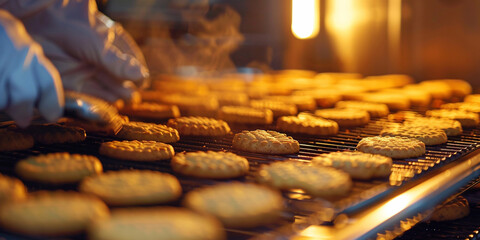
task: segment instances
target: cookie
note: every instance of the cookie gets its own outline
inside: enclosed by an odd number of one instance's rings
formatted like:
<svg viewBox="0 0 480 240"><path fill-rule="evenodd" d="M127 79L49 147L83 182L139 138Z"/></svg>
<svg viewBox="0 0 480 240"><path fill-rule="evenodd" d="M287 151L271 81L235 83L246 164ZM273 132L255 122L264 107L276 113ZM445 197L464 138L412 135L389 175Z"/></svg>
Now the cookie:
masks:
<svg viewBox="0 0 480 240"><path fill-rule="evenodd" d="M250 107L240 106L224 106L219 109L218 114L218 118L226 121L230 123L256 124L271 124L273 121L273 112L268 109L258 109Z"/></svg>
<svg viewBox="0 0 480 240"><path fill-rule="evenodd" d="M22 182L16 178L10 177L0 174L0 204L7 201L16 201L21 200L26 198L27 192L26 188Z"/></svg>
<svg viewBox="0 0 480 240"><path fill-rule="evenodd" d="M315 115L324 118L332 120L338 123L339 127L346 127L344 128L362 126L366 124L370 121L370 117L368 112L364 110L354 109L323 109L315 111Z"/></svg>
<svg viewBox="0 0 480 240"><path fill-rule="evenodd" d="M188 94L168 93L163 92L159 91L140 91L143 100L147 102L154 102L178 106L179 109L182 116L213 116L216 112L219 107L218 99L214 96L206 95L208 96L197 96Z"/></svg>
<svg viewBox="0 0 480 240"><path fill-rule="evenodd" d="M367 153L378 154L397 159L411 158L420 156L424 154L426 150L425 145L422 141L416 139L410 138L401 137L379 136L373 137L368 137L361 139L357 145L357 150L363 152Z"/></svg>
<svg viewBox="0 0 480 240"><path fill-rule="evenodd" d="M423 117L417 117L413 118L409 118L404 121L404 125L407 126L414 126L433 127L441 129L445 132L447 136L456 136L460 135L463 131L462 126L460 122L455 120L445 118Z"/></svg>
<svg viewBox="0 0 480 240"><path fill-rule="evenodd" d="M456 198L437 209L436 208L427 220L440 222L441 221L450 221L458 219L465 217L470 214L470 209L469 204L467 199L461 196L456 197Z"/></svg>
<svg viewBox="0 0 480 240"><path fill-rule="evenodd" d="M179 108L175 105L171 105L155 103L151 102L142 102L137 104L130 104L122 106L119 110L120 113L132 117L144 118L159 119L165 119L178 117L180 116L180 112Z"/></svg>
<svg viewBox="0 0 480 240"><path fill-rule="evenodd" d="M89 121L85 121L80 119L67 118L63 118L59 120L65 126L78 127L84 129L88 133L94 133L98 135L102 135L113 136L119 131L124 124L129 122L129 118L123 115L119 115L113 119L115 119L115 124L103 124Z"/></svg>
<svg viewBox="0 0 480 240"><path fill-rule="evenodd" d="M448 99L452 97L452 89L447 83L435 81L431 81L427 80L428 81L423 81L418 84L417 86L429 92L431 95L433 99L444 99L444 100Z"/></svg>
<svg viewBox="0 0 480 240"><path fill-rule="evenodd" d="M411 119L416 119L422 117L422 115L416 112L412 111L399 111L395 113L393 113L388 115L388 120L391 120L395 122L402 122Z"/></svg>
<svg viewBox="0 0 480 240"><path fill-rule="evenodd" d="M101 199L106 203L111 206L139 205L154 204L159 204L173 201L179 198L183 191L177 178L170 174L147 170L121 170L119 171L110 171L103 174L86 178L82 181L79 187L80 191L85 193L94 195Z"/></svg>
<svg viewBox="0 0 480 240"><path fill-rule="evenodd" d="M33 147L34 145L34 138L30 135L25 133L7 129L0 129L0 151L12 151L25 150Z"/></svg>
<svg viewBox="0 0 480 240"><path fill-rule="evenodd" d="M295 104L283 103L285 102L270 100L254 100L250 101L250 106L257 109L268 109L272 111L274 119L279 117L282 116L296 115L297 113L297 108Z"/></svg>
<svg viewBox="0 0 480 240"><path fill-rule="evenodd" d="M334 91L336 90L332 88L318 88L316 89L300 90L293 92L293 95L300 95L309 96L313 98L316 102L317 107L324 108L329 108L334 106L334 104L342 99L342 94L338 92Z"/></svg>
<svg viewBox="0 0 480 240"><path fill-rule="evenodd" d="M464 102L473 102L480 103L480 94L470 94L466 96L465 95Z"/></svg>
<svg viewBox="0 0 480 240"><path fill-rule="evenodd" d="M226 227L237 227L239 228L254 227L271 223L278 219L283 208L283 200L280 193L264 186L248 183L230 182L232 183L223 183L207 187L196 189L187 193L183 201L183 205L198 212L212 215L219 219Z"/></svg>
<svg viewBox="0 0 480 240"><path fill-rule="evenodd" d="M146 240L171 239L180 240L195 240L199 239L210 240L219 240L226 239L226 235L220 222L214 218L204 215L199 214L185 208L163 207L151 207L147 208L134 208L116 209L111 212L111 218L97 221L92 224L88 230L88 239L95 240L110 240L108 239L123 240L139 239Z"/></svg>
<svg viewBox="0 0 480 240"><path fill-rule="evenodd" d="M267 165L262 165L257 174L257 180L259 183L266 184L272 187L284 190L293 189L302 189L308 194L316 197L329 198L343 196L347 194L352 186L352 182L350 176L346 173L336 169L324 167L316 165L309 165L304 163L298 162L284 161L286 162L277 162Z"/></svg>
<svg viewBox="0 0 480 240"><path fill-rule="evenodd" d="M178 131L176 129L160 124L140 122L129 122L125 123L120 131L116 136L123 139L130 140L143 140L156 141L166 143L171 143L176 142L180 139Z"/></svg>
<svg viewBox="0 0 480 240"><path fill-rule="evenodd" d="M289 96L270 96L266 98L268 99L283 102L287 104L295 104L299 112L300 111L308 111L315 110L317 106L316 107L316 102L314 98L310 96L300 95L291 95Z"/></svg>
<svg viewBox="0 0 480 240"><path fill-rule="evenodd" d="M413 138L421 141L427 145L435 145L442 144L447 142L447 136L445 132L441 129L430 126L425 126L407 125L397 124L395 125L391 125L383 129L380 133L381 136L397 136L402 137Z"/></svg>
<svg viewBox="0 0 480 240"><path fill-rule="evenodd" d="M438 79L436 80L429 80L429 82L440 82L445 83L450 87L452 95L455 97L462 98L472 93L472 87L469 82L466 81L461 79Z"/></svg>
<svg viewBox="0 0 480 240"><path fill-rule="evenodd" d="M346 109L355 109L364 110L368 112L371 118L372 117L383 117L388 115L389 114L389 110L387 105L382 103L360 102L362 101L340 101L335 104L335 108Z"/></svg>
<svg viewBox="0 0 480 240"><path fill-rule="evenodd" d="M92 221L109 217L109 210L105 204L100 200L94 197L73 192L66 192L60 191L52 192L43 191L31 194L25 201L15 201L7 202L0 206L0 224L2 228L11 232L28 235L49 237L76 234L83 232Z"/></svg>
<svg viewBox="0 0 480 240"><path fill-rule="evenodd" d="M212 118L202 117L181 117L173 119L169 119L167 125L175 129L183 136L223 136L229 134L231 130L229 126L225 121Z"/></svg>
<svg viewBox="0 0 480 240"><path fill-rule="evenodd" d="M390 157L374 154L366 153L355 151L346 151L342 152L337 152L325 153L312 158L312 164L317 165L336 168L348 173L353 179L363 179L365 180L375 178L381 178L389 176L391 172L392 160Z"/></svg>
<svg viewBox="0 0 480 240"><path fill-rule="evenodd" d="M479 123L479 118L478 114L475 113L458 110L450 109L438 109L436 110L429 110L425 112L426 116L441 118L444 118L456 120L460 122L463 128L474 127L478 125Z"/></svg>
<svg viewBox="0 0 480 240"><path fill-rule="evenodd" d="M299 143L291 137L285 134L274 131L268 130L258 130L250 131L245 130L239 133L235 134L232 144L233 148L244 151L251 152L270 154L291 154L299 152Z"/></svg>
<svg viewBox="0 0 480 240"><path fill-rule="evenodd" d="M49 144L72 143L80 142L86 139L86 134L85 130L79 127L70 126L66 126L54 123L50 124L35 124L31 125L25 129L19 131L24 131L24 132L33 136L35 142L43 144Z"/></svg>
<svg viewBox="0 0 480 240"><path fill-rule="evenodd" d="M457 103L452 103L442 104L440 107L440 108L445 109L456 109L464 111L471 112L478 114L480 113L480 103L472 102L455 102Z"/></svg>
<svg viewBox="0 0 480 240"><path fill-rule="evenodd" d="M313 115L302 114L298 116L285 116L278 119L276 125L276 129L280 131L305 134L319 136L325 136L334 135L338 133L339 128L337 122L313 116Z"/></svg>
<svg viewBox="0 0 480 240"><path fill-rule="evenodd" d="M78 182L87 176L99 174L104 170L101 163L97 157L88 155L72 154L64 152L65 153L52 153L29 157L18 162L15 167L15 171L22 179L30 181L53 184L65 184Z"/></svg>
<svg viewBox="0 0 480 240"><path fill-rule="evenodd" d="M126 141L115 141L105 142L101 144L99 152L101 154L110 157L123 160L142 161L153 161L170 159L174 154L174 150L172 146L161 142L141 140L141 141L136 140Z"/></svg>
<svg viewBox="0 0 480 240"><path fill-rule="evenodd" d="M249 169L249 164L246 158L242 157L230 152L199 151L199 152L180 153L174 156L171 161L171 166L174 171L185 175L203 178L212 178L214 179L231 178L242 176L247 174Z"/></svg>
<svg viewBox="0 0 480 240"><path fill-rule="evenodd" d="M247 94L243 92L238 92L224 91L222 92L214 92L210 93L213 94L218 100L220 106L244 106L248 105L249 101L249 98Z"/></svg>
<svg viewBox="0 0 480 240"><path fill-rule="evenodd" d="M397 93L381 92L377 92L379 93L373 93L364 95L361 100L363 101L370 102L381 103L386 104L391 111L395 111L409 109L411 104L409 98L403 94Z"/></svg>

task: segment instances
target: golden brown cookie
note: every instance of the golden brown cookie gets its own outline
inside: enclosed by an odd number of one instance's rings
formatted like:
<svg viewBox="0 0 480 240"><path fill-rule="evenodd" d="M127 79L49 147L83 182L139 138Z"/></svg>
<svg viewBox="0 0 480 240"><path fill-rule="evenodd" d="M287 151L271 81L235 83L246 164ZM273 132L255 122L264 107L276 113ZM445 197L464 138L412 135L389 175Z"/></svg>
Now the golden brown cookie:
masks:
<svg viewBox="0 0 480 240"><path fill-rule="evenodd" d="M324 108L329 108L334 106L334 104L342 99L342 94L338 92L333 88L315 88L317 89L300 90L293 92L293 95L300 95L309 96L313 98L316 102L317 107Z"/></svg>
<svg viewBox="0 0 480 240"><path fill-rule="evenodd" d="M237 92L225 91L223 92L214 92L210 93L213 94L218 100L220 106L244 106L248 105L249 101L249 98L247 94L243 92Z"/></svg>
<svg viewBox="0 0 480 240"><path fill-rule="evenodd" d="M270 109L273 113L274 118L276 118L282 116L286 116L293 115L297 114L297 108L295 104L290 104L279 101L269 100L253 100L251 101L250 102L250 106L257 109Z"/></svg>
<svg viewBox="0 0 480 240"><path fill-rule="evenodd" d="M480 103L472 102L457 102L455 103L450 103L442 104L440 107L440 108L445 109L456 109L464 111L471 112L478 114L480 113Z"/></svg>
<svg viewBox="0 0 480 240"><path fill-rule="evenodd" d="M15 151L28 149L33 147L34 145L34 138L30 135L25 133L7 129L0 129L0 151Z"/></svg>
<svg viewBox="0 0 480 240"><path fill-rule="evenodd" d="M413 118L409 118L405 120L404 125L407 126L414 126L433 127L442 129L446 134L448 136L456 136L460 135L463 131L462 126L460 122L455 120L445 118L423 117L417 117Z"/></svg>
<svg viewBox="0 0 480 240"><path fill-rule="evenodd" d="M199 239L210 240L221 240L226 238L224 229L220 222L214 218L204 215L199 214L185 208L163 207L151 207L147 208L132 208L116 209L112 211L110 218L96 221L92 224L88 230L88 239L95 240L108 240L112 239L119 240L129 240L133 239L152 240L164 239L187 240L195 240Z"/></svg>
<svg viewBox="0 0 480 240"><path fill-rule="evenodd" d="M245 151L251 152L271 154L291 154L299 152L299 143L291 137L285 134L274 131L268 130L258 130L253 131L248 131L246 130L236 134L235 135L232 142L233 148Z"/></svg>
<svg viewBox="0 0 480 240"><path fill-rule="evenodd" d="M147 141L143 140L141 141L133 140L131 141L117 141L105 142L101 144L100 148L99 153L106 156L123 160L142 161L149 161L166 160L171 158L174 154L174 150L172 146L168 144L163 143L154 141Z"/></svg>
<svg viewBox="0 0 480 240"><path fill-rule="evenodd" d="M289 96L270 96L266 98L268 99L283 102L287 104L295 104L299 112L300 111L308 111L315 110L317 106L316 107L316 102L314 98L310 96L300 95L291 95Z"/></svg>
<svg viewBox="0 0 480 240"><path fill-rule="evenodd" d="M34 236L50 236L48 237L78 234L83 232L92 221L109 217L109 210L105 204L100 200L94 197L73 192L65 192L61 191L51 192L42 191L30 195L25 201L10 201L0 206L0 224L3 229L16 233Z"/></svg>
<svg viewBox="0 0 480 240"><path fill-rule="evenodd" d="M52 153L29 157L18 162L15 167L16 173L24 180L55 184L61 184L74 183L78 182L87 176L99 174L104 170L101 163L97 157L88 155L72 154L64 152L62 153Z"/></svg>
<svg viewBox="0 0 480 240"><path fill-rule="evenodd" d="M425 143L425 145L435 145L442 144L447 142L447 136L445 132L441 129L430 126L423 126L407 125L397 124L395 125L391 125L383 129L380 134L382 136L395 136L411 138L417 139Z"/></svg>
<svg viewBox="0 0 480 240"><path fill-rule="evenodd" d="M464 102L473 102L480 103L480 94L469 94L471 95L467 95L464 99Z"/></svg>
<svg viewBox="0 0 480 240"><path fill-rule="evenodd" d="M247 174L249 169L249 164L246 158L242 157L230 152L199 151L197 152L179 153L172 158L171 165L174 171L185 175L203 178L209 178L216 179L240 177Z"/></svg>
<svg viewBox="0 0 480 240"><path fill-rule="evenodd" d="M302 189L308 194L313 196L327 198L342 196L348 193L353 185L350 176L346 173L337 169L324 167L316 165L310 165L299 162L285 161L283 162L277 162L267 165L262 165L257 174L257 180L259 183L266 184L272 187L285 190L292 189Z"/></svg>
<svg viewBox="0 0 480 240"><path fill-rule="evenodd" d="M179 117L181 118L169 119L167 126L174 128L183 136L223 136L229 134L231 130L229 126L225 121L212 118L202 117Z"/></svg>
<svg viewBox="0 0 480 240"><path fill-rule="evenodd" d="M250 183L245 183L234 182L230 183L224 183L197 189L187 193L183 201L183 205L198 212L212 215L219 219L226 227L254 227L272 223L278 219L283 208L283 200L280 193L267 187Z"/></svg>
<svg viewBox="0 0 480 240"><path fill-rule="evenodd" d="M340 101L335 104L335 108L346 109L355 109L364 110L368 112L371 118L372 117L383 117L388 115L389 114L389 110L387 105L382 103L362 102L363 101Z"/></svg>
<svg viewBox="0 0 480 240"><path fill-rule="evenodd" d="M322 136L334 135L338 133L339 128L337 122L330 120L325 119L311 115L303 114L298 115L300 116L285 116L278 119L276 126L277 130L282 131L294 133L299 133L311 135Z"/></svg>
<svg viewBox="0 0 480 240"><path fill-rule="evenodd" d="M0 174L0 204L7 201L16 201L21 200L26 198L27 192L25 185L19 180L18 179Z"/></svg>
<svg viewBox="0 0 480 240"><path fill-rule="evenodd" d="M473 127L477 126L479 123L479 118L478 114L475 113L458 110L450 109L438 109L436 110L429 110L426 112L426 116L441 118L446 118L456 120L460 122L464 128Z"/></svg>
<svg viewBox="0 0 480 240"><path fill-rule="evenodd" d="M80 183L79 190L82 192L94 195L101 199L109 205L114 206L136 205L159 204L173 201L179 198L183 191L177 178L170 174L147 170L121 170L119 171L110 171L103 174L86 178Z"/></svg>
<svg viewBox="0 0 480 240"><path fill-rule="evenodd" d="M178 131L176 129L160 124L140 122L129 122L125 123L120 131L116 136L123 139L130 140L143 140L156 141L166 143L171 143L176 142L180 139Z"/></svg>
<svg viewBox="0 0 480 240"><path fill-rule="evenodd" d="M168 93L157 91L142 91L141 94L143 100L149 102L154 102L166 104L171 105L176 105L180 110L182 116L213 116L217 110L219 106L218 99L214 96L206 95L208 96L198 96L186 94L172 93Z"/></svg>
<svg viewBox="0 0 480 240"><path fill-rule="evenodd" d="M268 109L258 109L250 107L240 106L222 106L218 112L218 118L226 121L230 123L257 124L269 124L273 122L273 112Z"/></svg>
<svg viewBox="0 0 480 240"><path fill-rule="evenodd" d="M386 177L390 175L392 164L392 158L375 154L366 153L355 151L345 151L343 152L337 152L325 153L312 158L312 164L317 165L336 168L348 173L352 178L359 179L366 179Z"/></svg>
<svg viewBox="0 0 480 240"><path fill-rule="evenodd" d="M455 97L462 98L468 95L472 92L472 87L469 82L466 81L461 79L438 79L436 80L429 80L429 82L441 82L446 84L450 87L452 95Z"/></svg>
<svg viewBox="0 0 480 240"><path fill-rule="evenodd" d="M162 104L150 102L142 102L137 104L130 104L122 106L119 110L120 113L131 117L147 118L160 119L174 118L180 116L180 111L176 105L172 105Z"/></svg>
<svg viewBox="0 0 480 240"><path fill-rule="evenodd" d="M434 211L428 219L427 220L440 222L441 221L449 221L459 219L465 217L470 214L470 209L469 204L467 199L461 196L458 196L458 197L447 203L439 208L434 210Z"/></svg>
<svg viewBox="0 0 480 240"><path fill-rule="evenodd" d="M401 137L379 136L373 137L368 137L361 139L357 146L357 150L363 152L367 153L378 154L397 159L410 158L417 157L426 153L425 144L421 141L416 139L410 138Z"/></svg>
<svg viewBox="0 0 480 240"><path fill-rule="evenodd" d="M323 109L315 111L315 115L324 118L337 122L340 127L353 127L362 126L366 124L370 121L370 117L368 112L364 110L354 109L337 109Z"/></svg>
<svg viewBox="0 0 480 240"><path fill-rule="evenodd" d="M386 104L391 111L404 110L410 108L411 103L409 99L406 95L398 93L382 92L377 92L379 93L374 93L368 94L362 97L361 101L380 103Z"/></svg>
<svg viewBox="0 0 480 240"><path fill-rule="evenodd" d="M66 126L54 123L49 124L35 124L31 125L25 129L20 129L14 126L9 127L16 131L20 131L33 136L35 142L43 144L73 143L80 142L86 139L86 134L85 130L79 127L70 126Z"/></svg>

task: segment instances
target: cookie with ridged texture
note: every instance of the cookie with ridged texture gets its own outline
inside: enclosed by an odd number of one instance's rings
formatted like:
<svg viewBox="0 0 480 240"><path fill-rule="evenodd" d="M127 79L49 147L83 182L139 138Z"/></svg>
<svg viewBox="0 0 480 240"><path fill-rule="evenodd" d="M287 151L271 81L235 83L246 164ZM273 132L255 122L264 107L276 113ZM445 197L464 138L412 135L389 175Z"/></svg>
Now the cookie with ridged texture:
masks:
<svg viewBox="0 0 480 240"><path fill-rule="evenodd" d="M100 174L103 170L102 164L97 157L89 155L73 154L64 152L62 153L52 153L29 157L18 162L15 167L15 171L23 180L54 184L62 184L75 183L81 181L84 177L92 175Z"/></svg>
<svg viewBox="0 0 480 240"><path fill-rule="evenodd" d="M407 125L397 124L395 125L391 125L383 129L380 133L381 136L397 136L402 137L413 138L421 141L425 143L425 145L435 145L442 144L447 142L447 135L442 129L431 126L423 126Z"/></svg>
<svg viewBox="0 0 480 240"><path fill-rule="evenodd" d="M80 183L79 191L97 196L109 205L114 206L136 205L155 204L159 204L173 201L179 198L183 191L177 178L170 174L147 170L122 170L118 171L110 171L100 175L88 177Z"/></svg>
<svg viewBox="0 0 480 240"><path fill-rule="evenodd" d="M407 126L414 126L433 127L441 129L445 132L447 136L456 136L460 135L463 131L462 126L460 122L455 120L445 118L423 117L418 117L414 118L410 118L405 120L404 125Z"/></svg>
<svg viewBox="0 0 480 240"><path fill-rule="evenodd" d="M443 221L450 221L458 219L465 217L470 214L470 209L469 204L467 199L462 196L459 196L437 209L435 209L428 219L430 221L436 221L438 222Z"/></svg>
<svg viewBox="0 0 480 240"><path fill-rule="evenodd" d="M240 177L247 174L249 169L249 164L246 158L242 157L230 152L199 151L195 152L179 153L172 158L171 165L174 171L185 175L203 178L209 178L216 179Z"/></svg>
<svg viewBox="0 0 480 240"><path fill-rule="evenodd" d="M35 141L35 142L43 144L75 143L84 141L86 137L86 131L80 127L68 126L53 123L51 124L35 124L28 127L24 130L26 133L32 135Z"/></svg>
<svg viewBox="0 0 480 240"><path fill-rule="evenodd" d="M477 126L479 123L479 118L478 114L470 112L460 110L450 109L437 109L435 110L430 110L426 111L426 116L441 118L446 118L455 120L459 121L464 128L473 127Z"/></svg>
<svg viewBox="0 0 480 240"><path fill-rule="evenodd" d="M315 111L315 115L324 118L337 122L340 127L354 127L366 125L370 121L370 117L368 112L364 110L352 109L323 109Z"/></svg>
<svg viewBox="0 0 480 240"><path fill-rule="evenodd" d="M282 131L294 133L298 133L311 135L324 136L334 135L338 133L339 128L337 122L310 115L306 115L292 116L285 116L281 117L277 120L276 127L277 130Z"/></svg>
<svg viewBox="0 0 480 240"><path fill-rule="evenodd" d="M92 240L108 240L112 239L119 240L129 240L133 239L152 240L166 239L185 240L195 240L199 239L210 240L221 240L226 238L224 229L220 222L213 217L199 214L185 208L163 207L152 207L148 208L133 208L117 209L113 210L109 219L95 221L88 229L88 237Z"/></svg>
<svg viewBox="0 0 480 240"><path fill-rule="evenodd" d="M276 221L280 216L283 206L283 200L280 192L274 190L267 187L251 183L246 183L232 182L230 183L224 183L197 189L187 193L183 201L183 205L198 212L212 215L219 219L226 227L237 227L241 228L254 227L269 224Z"/></svg>
<svg viewBox="0 0 480 240"><path fill-rule="evenodd" d="M380 103L386 104L388 106L389 110L393 111L409 109L411 104L409 97L404 94L385 92L379 92L377 93L371 93L364 95L361 99L362 101Z"/></svg>
<svg viewBox="0 0 480 240"><path fill-rule="evenodd" d="M25 150L33 147L34 145L34 139L31 135L24 133L6 129L0 129L0 151L12 151Z"/></svg>
<svg viewBox="0 0 480 240"><path fill-rule="evenodd" d="M273 113L274 118L276 118L281 116L296 115L298 111L296 105L294 104L285 103L280 101L276 101L272 100L263 99L261 100L251 100L250 102L250 106L254 108L261 109L270 109Z"/></svg>
<svg viewBox="0 0 480 240"><path fill-rule="evenodd" d="M440 107L440 108L445 109L456 109L464 111L471 112L479 114L480 112L480 103L472 102L457 102L455 103L450 103L442 104Z"/></svg>
<svg viewBox="0 0 480 240"><path fill-rule="evenodd" d="M346 195L350 190L352 186L352 182L350 176L346 173L337 169L314 165L309 165L305 163L297 162L275 162L268 165L262 165L257 174L257 181L275 188L284 190L295 189L302 189L308 194L317 197L328 198L332 198Z"/></svg>
<svg viewBox="0 0 480 240"><path fill-rule="evenodd" d="M475 102L480 103L480 94L470 94L466 96L465 95L464 102Z"/></svg>
<svg viewBox="0 0 480 240"><path fill-rule="evenodd" d="M167 125L177 130L180 135L191 136L223 136L229 134L231 131L229 125L225 121L212 118L202 117L180 117L173 119L169 119Z"/></svg>
<svg viewBox="0 0 480 240"><path fill-rule="evenodd" d="M116 136L123 139L130 140L145 140L156 141L166 143L171 143L176 142L180 139L179 134L177 130L171 127L165 125L152 123L138 122L129 122L125 123L120 131Z"/></svg>
<svg viewBox="0 0 480 240"><path fill-rule="evenodd" d="M6 202L0 206L0 224L2 228L11 232L28 235L50 237L77 234L83 232L92 221L109 217L109 209L102 201L92 196L71 192L58 191L54 192L41 191L36 193L30 194L26 200Z"/></svg>
<svg viewBox="0 0 480 240"><path fill-rule="evenodd" d="M172 146L168 144L155 141L149 141L143 140L139 141L135 140L125 140L123 141L115 141L105 142L101 144L99 151L100 154L110 157L123 160L142 161L149 161L166 160L171 158L175 154L174 150Z"/></svg>
<svg viewBox="0 0 480 240"><path fill-rule="evenodd" d="M283 103L290 104L295 104L299 112L300 111L308 111L315 110L317 106L314 98L310 96L300 95L292 95L288 96L270 96L266 98L271 100L285 102Z"/></svg>
<svg viewBox="0 0 480 240"><path fill-rule="evenodd" d="M21 200L26 198L27 192L25 185L19 180L18 179L0 174L0 204L7 201L16 201Z"/></svg>
<svg viewBox="0 0 480 240"><path fill-rule="evenodd" d="M273 122L273 112L268 109L258 109L250 107L242 106L224 106L219 109L218 114L218 118L226 121L230 123L254 124L269 124Z"/></svg>
<svg viewBox="0 0 480 240"><path fill-rule="evenodd" d="M396 159L400 159L418 157L424 155L426 151L425 144L421 141L416 139L403 137L377 136L373 137L368 137L361 139L357 145L357 150L363 152L367 153L378 154Z"/></svg>
<svg viewBox="0 0 480 240"><path fill-rule="evenodd" d="M345 151L343 152L334 152L321 154L312 158L312 164L317 165L336 168L348 173L353 179L364 179L381 178L389 176L391 172L392 163L392 159L386 156L355 151Z"/></svg>
<svg viewBox="0 0 480 240"><path fill-rule="evenodd" d="M244 151L251 152L270 154L291 154L299 152L299 143L291 137L285 134L274 131L268 130L258 130L250 131L245 130L239 133L235 134L232 143L233 148Z"/></svg>
<svg viewBox="0 0 480 240"><path fill-rule="evenodd" d="M371 118L372 117L383 117L388 115L389 114L389 110L387 105L382 103L364 102L360 101L340 101L335 104L335 108L346 109L355 109L364 110L368 112Z"/></svg>
<svg viewBox="0 0 480 240"><path fill-rule="evenodd" d="M180 110L176 105L162 104L150 102L142 102L135 104L130 104L123 106L119 109L119 113L127 115L133 117L145 118L164 119L171 118L180 117Z"/></svg>

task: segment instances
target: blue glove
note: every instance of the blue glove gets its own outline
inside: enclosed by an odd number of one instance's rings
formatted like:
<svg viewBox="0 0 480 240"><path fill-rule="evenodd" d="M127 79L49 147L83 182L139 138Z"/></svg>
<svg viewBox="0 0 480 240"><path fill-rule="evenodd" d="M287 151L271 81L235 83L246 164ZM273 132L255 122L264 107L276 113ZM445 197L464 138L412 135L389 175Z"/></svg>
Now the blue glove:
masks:
<svg viewBox="0 0 480 240"><path fill-rule="evenodd" d="M30 122L33 116L35 107L47 121L54 121L62 115L63 111L64 101L63 90L59 73L52 64L43 54L41 46L32 39L25 29L22 23L9 13L0 9L0 110L6 112L20 127L26 127Z"/></svg>
<svg viewBox="0 0 480 240"><path fill-rule="evenodd" d="M62 80L65 89L82 92L96 96L112 102L118 99L130 100L136 88L145 86L148 82L149 73L142 53L137 45L127 32L117 23L113 21L98 11L94 0L73 0L69 1L57 0L42 1L22 0L0 0L0 8L4 8L11 12L22 20L27 30L38 43L42 45L46 56L50 59L60 73Z"/></svg>

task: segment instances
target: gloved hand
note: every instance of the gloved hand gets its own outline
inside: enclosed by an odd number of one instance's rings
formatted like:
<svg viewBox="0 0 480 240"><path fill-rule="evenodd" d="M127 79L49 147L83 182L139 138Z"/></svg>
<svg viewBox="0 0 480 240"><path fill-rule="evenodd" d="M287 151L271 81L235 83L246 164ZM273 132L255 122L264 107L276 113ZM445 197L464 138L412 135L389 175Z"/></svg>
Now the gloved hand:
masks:
<svg viewBox="0 0 480 240"><path fill-rule="evenodd" d="M54 121L62 115L64 102L63 90L59 74L53 65L43 54L41 46L32 39L25 30L23 24L13 16L7 12L0 9L0 110L5 111L20 127L26 127L31 121L35 108L37 108L42 116L49 121Z"/></svg>
<svg viewBox="0 0 480 240"><path fill-rule="evenodd" d="M58 0L42 1L20 0L9 0L2 4L0 0L0 7L5 8L20 17L28 31L42 46L46 55L59 70L65 89L87 93L104 99L111 102L120 99L129 100L136 88L145 86L148 82L149 73L143 56L139 48L131 37L122 27L98 11L94 0L74 0L66 1Z"/></svg>

